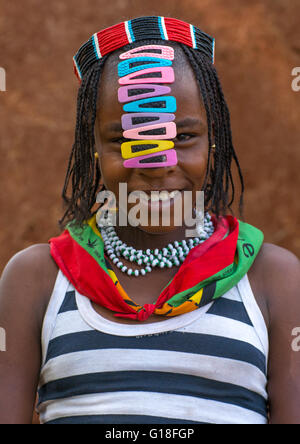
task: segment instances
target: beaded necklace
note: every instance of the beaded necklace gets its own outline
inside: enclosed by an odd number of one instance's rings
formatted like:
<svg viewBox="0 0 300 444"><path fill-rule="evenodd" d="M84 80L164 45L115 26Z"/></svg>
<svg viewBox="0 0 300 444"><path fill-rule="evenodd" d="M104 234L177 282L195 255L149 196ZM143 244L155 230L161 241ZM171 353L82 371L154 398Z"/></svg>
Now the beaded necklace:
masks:
<svg viewBox="0 0 300 444"><path fill-rule="evenodd" d="M177 241L170 243L163 249L157 249L137 250L121 241L116 232L114 227L110 226L103 227L98 225L104 244L104 248L108 256L117 267L124 273L126 273L130 276L144 276L148 273L152 272L153 268L170 268L181 265L184 261L191 249L202 243L210 237L214 232L214 226L210 216L207 212L204 216L204 224L203 228L199 223L195 228L199 237L191 238L187 240ZM140 266L145 265L140 269L135 269L129 268L122 262L121 257L134 264Z"/></svg>

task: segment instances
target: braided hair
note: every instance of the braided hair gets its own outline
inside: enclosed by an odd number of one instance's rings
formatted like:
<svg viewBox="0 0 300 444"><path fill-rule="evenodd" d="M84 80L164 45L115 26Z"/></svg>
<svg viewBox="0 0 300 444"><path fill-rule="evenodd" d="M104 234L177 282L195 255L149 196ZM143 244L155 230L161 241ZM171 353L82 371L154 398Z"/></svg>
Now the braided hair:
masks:
<svg viewBox="0 0 300 444"><path fill-rule="evenodd" d="M232 213L231 207L235 197L235 185L233 180L231 168L233 159L237 167L241 186L241 192L239 202L239 215L243 219L243 204L244 182L238 159L233 146L230 119L230 115L216 70L209 59L201 52L180 43L171 42L173 46L181 48L193 70L199 87L207 115L209 149L205 180L203 185L205 209L212 212L218 217L225 214L228 210ZM62 195L65 208L65 212L59 223L62 230L68 222L73 221L80 226L95 213L91 210L95 204L101 177L99 163L94 155L95 149L94 127L96 120L99 85L108 54L91 66L83 78L78 93L75 138L68 164ZM162 44L162 41L150 40L145 40L125 46L122 50L126 51L143 44ZM213 137L216 147L212 158L211 153ZM67 196L67 191L71 182L71 196Z"/></svg>

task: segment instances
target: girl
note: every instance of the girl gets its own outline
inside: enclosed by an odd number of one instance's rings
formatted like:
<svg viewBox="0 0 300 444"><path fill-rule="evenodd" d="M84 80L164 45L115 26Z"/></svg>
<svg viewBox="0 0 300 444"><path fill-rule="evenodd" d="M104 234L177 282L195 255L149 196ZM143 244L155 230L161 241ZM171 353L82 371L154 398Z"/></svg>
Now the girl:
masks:
<svg viewBox="0 0 300 444"><path fill-rule="evenodd" d="M292 335L300 321L299 286L299 261L291 252L264 242L259 230L228 214L236 194L232 174L232 160L237 166L243 194L243 177L232 143L229 113L214 65L214 40L197 28L179 20L160 17L143 17L116 25L93 35L79 50L74 59L75 72L80 81L75 138L62 194L67 208L61 220L62 234L45 244L35 245L14 255L3 272L0 289L0 325L6 332L6 351L0 354L0 423L30 423L38 387L40 422L49 424L82 423L298 423L300 419L300 359ZM116 226L108 227L95 205L99 190L116 197L117 213L111 212ZM204 225L196 218L196 234L187 237L186 207L197 208L197 193L204 191ZM146 210L151 215L146 222L138 217ZM133 191L138 192L136 202L128 197ZM163 215L168 210L169 222L164 224ZM127 202L124 209L124 184ZM182 215L182 224L175 222ZM153 223L153 214L159 223Z"/></svg>

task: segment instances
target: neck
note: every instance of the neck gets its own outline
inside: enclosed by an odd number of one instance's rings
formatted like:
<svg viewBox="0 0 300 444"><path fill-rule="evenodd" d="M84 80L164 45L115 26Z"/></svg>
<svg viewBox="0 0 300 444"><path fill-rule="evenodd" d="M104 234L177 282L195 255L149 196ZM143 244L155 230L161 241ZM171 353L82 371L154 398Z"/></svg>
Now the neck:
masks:
<svg viewBox="0 0 300 444"><path fill-rule="evenodd" d="M152 233L144 231L142 228L129 226L123 227L116 226L116 230L117 234L123 242L130 246L134 246L135 249L140 249L144 250L148 249L154 249L156 248L161 249L165 247L168 243L172 243L177 240L178 241L186 238L185 232L186 228L185 226L177 227L173 230L168 232L162 233Z"/></svg>

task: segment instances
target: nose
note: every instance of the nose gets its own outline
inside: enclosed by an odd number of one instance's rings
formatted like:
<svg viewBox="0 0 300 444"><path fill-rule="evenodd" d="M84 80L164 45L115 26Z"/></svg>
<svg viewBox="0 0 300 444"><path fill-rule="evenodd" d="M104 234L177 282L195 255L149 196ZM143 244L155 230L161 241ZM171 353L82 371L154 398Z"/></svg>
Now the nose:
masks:
<svg viewBox="0 0 300 444"><path fill-rule="evenodd" d="M177 154L173 143L173 148L169 150L161 151L151 156L147 160L147 156L141 156L139 164L139 169L142 175L151 179L163 178L172 174L175 172L178 161ZM143 165L147 162L149 167L143 169Z"/></svg>
<svg viewBox="0 0 300 444"><path fill-rule="evenodd" d="M136 169L139 175L145 177L149 180L164 178L164 177L169 176L175 173L176 167L176 165L172 166L161 167L147 168L142 168Z"/></svg>

